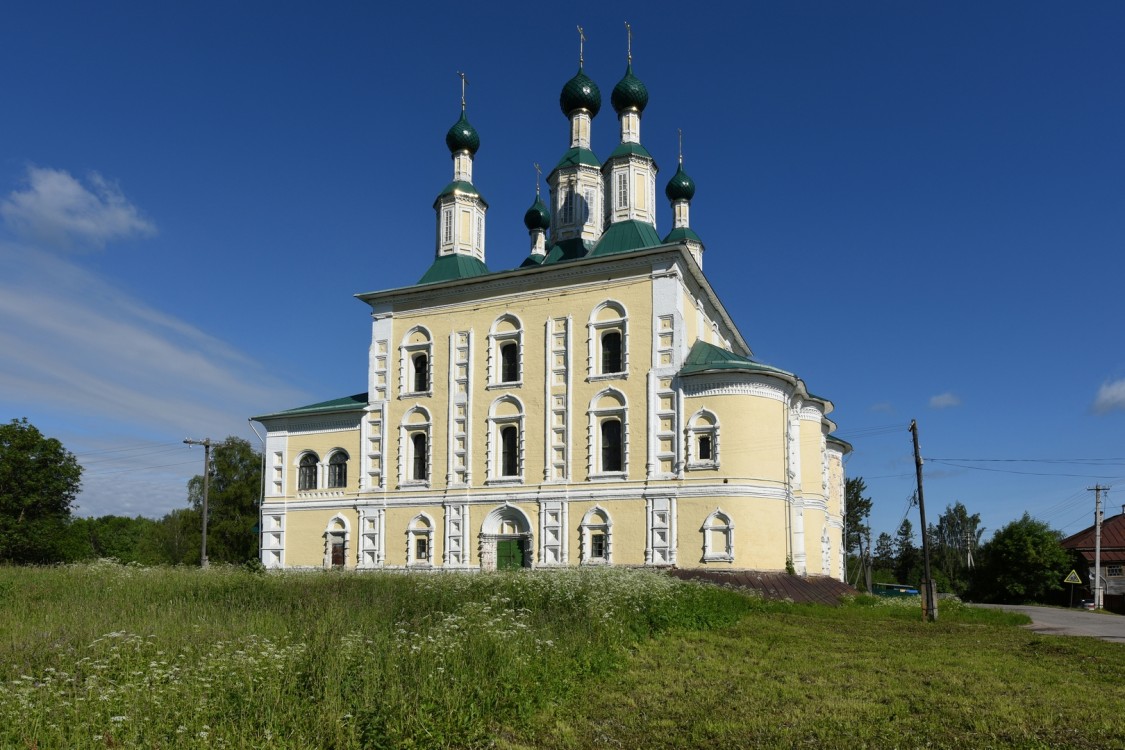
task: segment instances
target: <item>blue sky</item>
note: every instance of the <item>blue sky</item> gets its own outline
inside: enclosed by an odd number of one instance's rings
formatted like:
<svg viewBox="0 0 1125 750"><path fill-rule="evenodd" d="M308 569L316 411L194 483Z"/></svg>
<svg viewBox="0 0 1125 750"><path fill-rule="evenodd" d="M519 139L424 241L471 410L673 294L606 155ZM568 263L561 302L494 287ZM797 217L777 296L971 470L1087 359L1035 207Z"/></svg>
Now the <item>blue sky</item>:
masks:
<svg viewBox="0 0 1125 750"><path fill-rule="evenodd" d="M517 266L529 249L521 217L534 198L536 161L549 169L569 145L557 93L577 69L577 23L586 28L585 70L602 88L604 107L594 122L594 152L606 157L618 140L608 94L625 70L625 20L633 26L634 71L650 89L641 138L660 164L659 187L675 172L677 128L684 131L685 168L698 184L691 222L706 244L705 271L759 360L800 374L813 392L835 401L839 434L856 446L847 471L867 481L876 532L898 527L914 486L909 421L920 425L929 520L958 500L993 530L1027 512L1072 532L1092 519L1092 486L1125 480L1125 3L805 2L748 3L717 11L676 3L572 5L425 3L44 3L7 7L0 37L4 84L0 107L0 418L27 418L75 452L87 469L78 513L161 515L186 503L186 481L201 469L202 451L182 445L183 438L253 437L247 416L363 391L370 317L355 293L413 284L433 259L433 199L452 175L443 135L459 114L459 70L469 75L468 116L481 135L473 179L489 203L487 264L495 271ZM1108 497L1111 510L1125 502L1115 488Z"/></svg>

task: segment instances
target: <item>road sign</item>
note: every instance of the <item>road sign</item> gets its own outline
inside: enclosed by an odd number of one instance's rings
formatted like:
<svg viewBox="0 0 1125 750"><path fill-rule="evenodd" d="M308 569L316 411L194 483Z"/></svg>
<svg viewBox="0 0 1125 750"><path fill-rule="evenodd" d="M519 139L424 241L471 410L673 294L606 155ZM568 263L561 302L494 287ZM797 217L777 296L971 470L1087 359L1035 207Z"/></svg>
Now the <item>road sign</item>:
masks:
<svg viewBox="0 0 1125 750"><path fill-rule="evenodd" d="M1068 576L1064 579L1064 583L1075 584L1081 584L1082 582L1075 570L1072 570Z"/></svg>

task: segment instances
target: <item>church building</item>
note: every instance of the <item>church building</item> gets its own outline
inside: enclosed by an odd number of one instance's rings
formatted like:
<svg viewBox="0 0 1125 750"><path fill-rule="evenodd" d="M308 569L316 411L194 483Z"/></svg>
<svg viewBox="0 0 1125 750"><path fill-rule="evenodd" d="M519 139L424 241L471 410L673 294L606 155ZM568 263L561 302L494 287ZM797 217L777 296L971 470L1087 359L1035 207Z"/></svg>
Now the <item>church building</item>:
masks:
<svg viewBox="0 0 1125 750"><path fill-rule="evenodd" d="M413 286L359 294L373 320L365 392L253 418L267 429L260 555L267 568L477 570L603 565L782 571L843 579L844 456L851 446L832 435L831 401L812 394L797 375L756 361L746 340L704 276L704 244L689 222L695 184L680 165L662 192L671 205L672 228L662 236L657 227L657 165L640 138L649 93L629 63L609 98L619 124L619 142L603 163L591 148L592 125L603 104L599 88L584 71L580 53L578 73L561 88L560 104L570 131L561 157L547 176L547 202L538 193L523 219L530 237L528 256L518 268L493 270L485 264L487 202L473 185L474 158L481 141L464 110L445 138L453 163L452 181L436 196L435 258Z"/></svg>

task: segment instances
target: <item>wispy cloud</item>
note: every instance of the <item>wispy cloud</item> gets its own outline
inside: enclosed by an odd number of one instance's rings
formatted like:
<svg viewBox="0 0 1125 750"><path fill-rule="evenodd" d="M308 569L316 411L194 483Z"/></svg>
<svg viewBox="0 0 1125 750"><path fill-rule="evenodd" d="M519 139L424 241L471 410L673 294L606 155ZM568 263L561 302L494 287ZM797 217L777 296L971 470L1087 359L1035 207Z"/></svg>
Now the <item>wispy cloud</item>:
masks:
<svg viewBox="0 0 1125 750"><path fill-rule="evenodd" d="M961 405L961 398L951 392L945 392L931 397L929 401L929 407L936 409L942 409L955 407Z"/></svg>
<svg viewBox="0 0 1125 750"><path fill-rule="evenodd" d="M59 249L102 247L110 240L156 235L156 225L142 216L140 212L122 193L118 187L95 172L88 174L85 185L66 171L32 166L28 168L25 187L12 192L0 202L0 216L9 229L25 239Z"/></svg>
<svg viewBox="0 0 1125 750"><path fill-rule="evenodd" d="M1096 413L1102 414L1117 410L1125 410L1125 378L1114 381L1107 381L1100 387L1094 403L1093 408Z"/></svg>
<svg viewBox="0 0 1125 750"><path fill-rule="evenodd" d="M32 189L12 195L0 205L4 226L20 238L0 241L0 409L8 418L27 416L43 430L61 439L71 430L85 443L109 440L177 442L188 436L222 438L229 434L247 434L247 416L302 401L306 398L226 342L182 319L146 304L112 281L84 268L49 239L62 237L94 243L153 231L151 223L139 218L141 212L112 189L69 200L47 198L74 187L43 188L44 180L61 184L74 179L57 170L31 170ZM185 478L199 471L188 466L161 480L161 472L89 477L79 501L85 512L134 512L160 497L184 497ZM87 211L74 208L86 200ZM81 444L67 446L80 453ZM35 233L23 231L34 224Z"/></svg>
<svg viewBox="0 0 1125 750"><path fill-rule="evenodd" d="M880 402L872 405L868 410L872 412L891 414L895 412L893 405L889 402Z"/></svg>

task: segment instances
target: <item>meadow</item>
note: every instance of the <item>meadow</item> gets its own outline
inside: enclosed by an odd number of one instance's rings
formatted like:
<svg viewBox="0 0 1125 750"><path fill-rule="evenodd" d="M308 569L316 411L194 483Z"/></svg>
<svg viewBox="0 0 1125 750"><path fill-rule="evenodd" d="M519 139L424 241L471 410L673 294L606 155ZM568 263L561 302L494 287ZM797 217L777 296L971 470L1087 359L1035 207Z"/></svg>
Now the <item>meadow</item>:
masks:
<svg viewBox="0 0 1125 750"><path fill-rule="evenodd" d="M237 568L147 568L104 563L46 568L0 568L0 748L313 748L874 747L1125 747L1125 647L1087 639L1042 637L1018 628L1022 616L949 604L936 624L921 624L916 602L888 603L862 597L836 608L769 601L637 570L573 570L464 575L309 573L266 574Z"/></svg>

